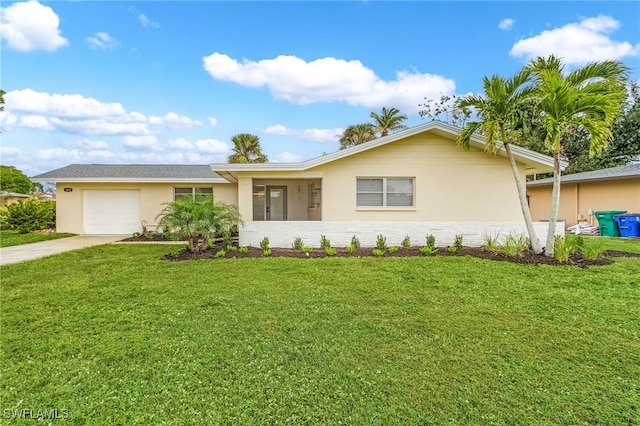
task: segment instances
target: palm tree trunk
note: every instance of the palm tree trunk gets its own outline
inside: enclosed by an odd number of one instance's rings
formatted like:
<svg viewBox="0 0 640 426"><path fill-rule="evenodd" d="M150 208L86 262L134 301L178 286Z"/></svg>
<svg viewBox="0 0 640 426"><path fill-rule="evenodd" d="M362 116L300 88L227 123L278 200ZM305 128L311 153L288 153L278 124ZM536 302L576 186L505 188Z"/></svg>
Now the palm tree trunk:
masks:
<svg viewBox="0 0 640 426"><path fill-rule="evenodd" d="M554 152L554 169L553 186L551 200L551 207L547 237L545 248L545 255L548 257L554 257L555 230L557 221L559 207L561 174L560 167L559 152Z"/></svg>
<svg viewBox="0 0 640 426"><path fill-rule="evenodd" d="M542 253L542 248L536 234L526 196L526 190L521 180L519 172L510 148L509 143L504 143L505 150L514 175L516 185L519 197L521 208L525 222L526 227L533 251L537 254Z"/></svg>

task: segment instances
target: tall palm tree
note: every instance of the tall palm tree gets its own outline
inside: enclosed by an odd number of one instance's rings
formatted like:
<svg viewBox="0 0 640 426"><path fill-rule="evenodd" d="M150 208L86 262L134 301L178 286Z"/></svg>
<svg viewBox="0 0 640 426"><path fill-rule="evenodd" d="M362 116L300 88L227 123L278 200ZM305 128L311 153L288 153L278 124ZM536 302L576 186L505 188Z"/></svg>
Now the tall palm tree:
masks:
<svg viewBox="0 0 640 426"><path fill-rule="evenodd" d="M241 133L233 136L231 140L233 143L233 154L229 155L228 160L229 163L264 163L268 161L267 157L261 150L259 137L255 135L246 133Z"/></svg>
<svg viewBox="0 0 640 426"><path fill-rule="evenodd" d="M531 72L523 70L507 80L495 75L490 78L484 76L484 97L479 95L468 95L456 100L456 108L474 108L479 121L469 121L456 139L458 145L468 150L471 137L477 132L481 133L485 141L485 151L496 154L499 148L498 139L502 142L513 173L523 215L533 251L538 254L542 252L542 248L536 234L527 200L525 186L522 181L520 174L510 147L511 143L518 142L522 132L513 130L519 121L519 113L526 104L530 90Z"/></svg>
<svg viewBox="0 0 640 426"><path fill-rule="evenodd" d="M561 181L560 158L563 148L563 136L574 128L582 128L590 134L589 154L594 155L602 151L612 139L611 127L616 119L621 115L626 93L625 84L627 80L628 68L618 61L593 62L570 73L565 73L565 68L560 59L552 55L546 58L540 57L530 62L525 68L534 76L535 90L533 94L538 109L541 113L543 126L546 134L544 142L545 147L554 157L554 176L548 234L545 249L545 255L553 257L554 235L558 213Z"/></svg>
<svg viewBox="0 0 640 426"><path fill-rule="evenodd" d="M340 139L340 150L344 149L376 139L374 126L369 123L362 123L348 126L344 131Z"/></svg>
<svg viewBox="0 0 640 426"><path fill-rule="evenodd" d="M381 137L387 136L390 131L400 130L408 128L401 123L408 118L406 115L399 115L400 111L394 107L387 110L387 108L383 106L381 115L371 111L370 117L374 119L373 125L378 133L379 132Z"/></svg>

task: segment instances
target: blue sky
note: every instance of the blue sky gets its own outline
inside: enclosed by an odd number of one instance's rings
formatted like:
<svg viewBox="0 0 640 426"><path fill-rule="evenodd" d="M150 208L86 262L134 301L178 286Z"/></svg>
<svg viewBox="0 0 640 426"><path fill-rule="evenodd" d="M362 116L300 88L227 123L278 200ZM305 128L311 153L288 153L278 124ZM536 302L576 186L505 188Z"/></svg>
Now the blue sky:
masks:
<svg viewBox="0 0 640 426"><path fill-rule="evenodd" d="M631 80L640 81L640 1L503 2L377 2L312 2L105 1L3 2L0 11L1 63L1 88L5 90L5 111L0 114L1 164L14 165L30 176L72 163L201 164L226 161L234 133L253 133L260 137L263 150L273 162L303 161L339 149L338 137L347 125L370 121L370 112L379 112L383 106L400 108L411 127L425 122L417 115L424 98L437 99L443 94L481 93L483 76L497 74L508 78L531 58L552 53L564 58L566 65L574 68L594 60L619 59L632 69Z"/></svg>

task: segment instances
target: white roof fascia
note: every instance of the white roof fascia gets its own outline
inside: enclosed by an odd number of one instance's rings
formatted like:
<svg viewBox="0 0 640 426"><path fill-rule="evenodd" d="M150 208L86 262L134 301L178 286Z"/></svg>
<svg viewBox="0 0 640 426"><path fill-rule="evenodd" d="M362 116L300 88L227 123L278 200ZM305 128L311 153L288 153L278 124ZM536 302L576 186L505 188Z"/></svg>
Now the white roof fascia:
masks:
<svg viewBox="0 0 640 426"><path fill-rule="evenodd" d="M460 132L461 128L439 121L433 121L420 125L343 150L338 151L302 162L292 163L219 163L210 165L213 171L219 174L226 172L245 171L302 171L365 151L431 130L436 130L454 136ZM515 157L523 163L536 163L553 168L553 158L537 152L511 144L512 151ZM483 150L486 142L479 136L473 135L470 141ZM499 151L503 153L503 143L498 143ZM560 165L563 169L569 164L564 162Z"/></svg>
<svg viewBox="0 0 640 426"><path fill-rule="evenodd" d="M70 183L195 183L215 183L226 184L230 182L223 178L208 179L178 178L171 179L165 178L96 178L87 178L75 177L73 178L30 178L31 181L36 182L50 182L55 183L59 182Z"/></svg>

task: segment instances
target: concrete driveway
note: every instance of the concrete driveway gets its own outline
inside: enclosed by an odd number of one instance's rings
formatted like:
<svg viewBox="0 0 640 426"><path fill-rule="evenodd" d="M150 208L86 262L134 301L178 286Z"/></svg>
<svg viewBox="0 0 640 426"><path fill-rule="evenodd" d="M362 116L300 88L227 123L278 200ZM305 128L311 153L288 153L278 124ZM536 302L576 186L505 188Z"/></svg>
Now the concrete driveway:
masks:
<svg viewBox="0 0 640 426"><path fill-rule="evenodd" d="M130 236L128 235L117 235L101 236L82 235L77 236L28 244L8 247L0 248L0 265L4 265L14 263L30 260L68 251L85 248L96 245L106 244L118 241Z"/></svg>

